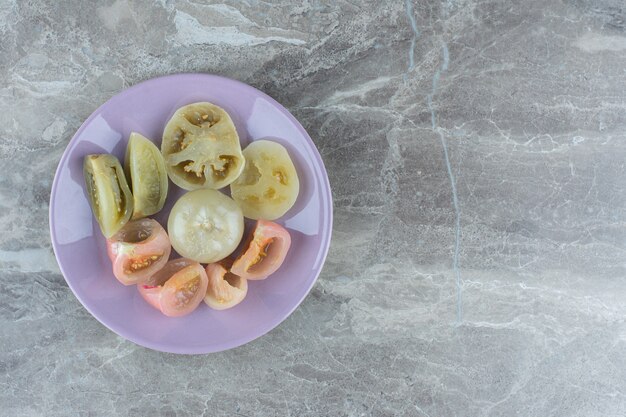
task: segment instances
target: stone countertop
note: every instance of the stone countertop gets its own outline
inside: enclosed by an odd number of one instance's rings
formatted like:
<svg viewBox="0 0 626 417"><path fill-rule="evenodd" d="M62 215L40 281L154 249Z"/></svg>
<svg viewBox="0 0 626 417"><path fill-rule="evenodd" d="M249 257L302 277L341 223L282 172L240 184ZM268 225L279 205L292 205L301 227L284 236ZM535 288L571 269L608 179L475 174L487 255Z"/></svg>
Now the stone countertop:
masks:
<svg viewBox="0 0 626 417"><path fill-rule="evenodd" d="M493 0L403 1L223 1L125 1L105 2L0 0L0 207L0 414L11 416L516 416L624 416L626 409L626 11L622 0L533 0L522 2ZM117 337L89 315L67 287L52 254L48 228L48 200L54 172L65 146L85 118L112 95L147 78L178 72L216 73L240 80L267 92L293 112L314 139L326 164L334 194L335 225L332 246L323 272L309 297L283 324L262 338L232 351L202 356L180 356L150 351Z"/></svg>

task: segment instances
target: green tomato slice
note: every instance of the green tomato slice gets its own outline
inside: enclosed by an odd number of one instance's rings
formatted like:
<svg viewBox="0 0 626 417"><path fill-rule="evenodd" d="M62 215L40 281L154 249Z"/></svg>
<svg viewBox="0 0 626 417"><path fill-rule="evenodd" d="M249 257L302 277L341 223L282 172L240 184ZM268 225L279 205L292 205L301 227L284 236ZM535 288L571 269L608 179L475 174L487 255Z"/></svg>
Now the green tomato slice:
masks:
<svg viewBox="0 0 626 417"><path fill-rule="evenodd" d="M242 209L245 217L252 219L274 220L284 215L296 202L299 192L299 178L295 167L285 147L275 142L267 140L258 140L253 142L244 149L243 154L246 162L242 174L230 185L232 198L237 202Z"/></svg>
<svg viewBox="0 0 626 417"><path fill-rule="evenodd" d="M192 190L206 188L219 189L232 183L240 174L244 166L244 160L237 131L231 118L225 110L213 104L206 102L200 102L183 106L176 111L165 126L161 148L168 174L171 180L180 187L187 190Z"/></svg>
<svg viewBox="0 0 626 417"><path fill-rule="evenodd" d="M88 197L95 217L99 224L102 232L105 237L109 238L122 228L129 220L133 212L133 198L120 163L115 156L107 154L86 155L84 160L83 169L87 190Z"/></svg>
<svg viewBox="0 0 626 417"><path fill-rule="evenodd" d="M242 211L231 198L218 191L210 189L203 189L189 192L182 196L173 206L168 219L168 233L173 248L182 256L203 263L211 263L223 259L232 253L237 247L242 239L244 228L244 221Z"/></svg>
<svg viewBox="0 0 626 417"><path fill-rule="evenodd" d="M124 170L131 184L133 196L134 206L133 219L138 219L152 215L160 211L163 207L167 196L168 188L168 179L164 161L160 151L150 140L138 133L133 132L130 136L126 152L124 164Z"/></svg>

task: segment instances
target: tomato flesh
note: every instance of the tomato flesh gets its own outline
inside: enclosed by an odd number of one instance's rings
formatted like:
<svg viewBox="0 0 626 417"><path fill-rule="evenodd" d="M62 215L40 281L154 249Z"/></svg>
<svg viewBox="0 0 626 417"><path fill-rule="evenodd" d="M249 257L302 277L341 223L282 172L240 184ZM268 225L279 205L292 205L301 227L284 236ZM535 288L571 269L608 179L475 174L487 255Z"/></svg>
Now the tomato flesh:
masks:
<svg viewBox="0 0 626 417"><path fill-rule="evenodd" d="M153 307L159 310L165 315L171 317L181 317L194 311L206 295L208 280L205 270L200 264L192 260L184 258L179 258L169 262L146 283L138 285L139 294Z"/></svg>
<svg viewBox="0 0 626 417"><path fill-rule="evenodd" d="M167 263L171 250L169 238L164 228L157 221L150 219L140 219L128 223L117 233L107 240L107 253L112 263L114 276L124 285L132 285L148 281L152 275L158 271Z"/></svg>
<svg viewBox="0 0 626 417"><path fill-rule="evenodd" d="M247 293L248 289L247 280L232 273L227 269L227 264L223 263L215 263L207 265L206 270L207 276L209 281L206 295L203 301L210 307L217 310L223 310L233 307L243 301Z"/></svg>
<svg viewBox="0 0 626 417"><path fill-rule="evenodd" d="M273 222L265 220L258 220L256 224L253 232L243 252L234 262L231 269L231 272L242 278L250 280L260 280L266 278L277 270L283 263L291 245L291 238L288 231L283 227Z"/></svg>

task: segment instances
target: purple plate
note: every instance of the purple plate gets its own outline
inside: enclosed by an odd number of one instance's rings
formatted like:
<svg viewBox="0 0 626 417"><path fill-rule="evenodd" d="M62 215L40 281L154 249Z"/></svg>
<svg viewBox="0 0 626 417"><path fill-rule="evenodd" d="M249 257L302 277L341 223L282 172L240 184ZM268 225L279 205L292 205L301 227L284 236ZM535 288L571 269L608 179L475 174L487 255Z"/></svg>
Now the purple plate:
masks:
<svg viewBox="0 0 626 417"><path fill-rule="evenodd" d="M217 76L202 74L180 74L148 80L123 91L106 102L86 120L69 143L59 163L52 188L50 203L50 228L55 255L68 285L87 310L104 325L121 336L140 345L160 351L191 354L217 352L242 345L268 332L284 320L302 301L311 289L321 270L329 248L332 224L332 202L328 178L317 148L299 122L283 107L269 96L243 83ZM277 272L264 281L250 281L247 298L235 308L223 311L213 311L203 303L190 315L180 318L168 318L148 305L140 296L135 286L124 286L115 279L105 248L105 240L93 216L87 199L82 168L84 155L95 153L113 153L122 162L129 134L136 131L153 140L159 147L164 126L177 107L200 101L208 101L222 107L231 115L240 136L242 147L257 139L270 138L286 146L298 171L301 191L293 208L277 221L288 229L292 237L292 246L285 262ZM171 206L185 191L170 183L170 191L164 208L155 218L165 227Z"/></svg>

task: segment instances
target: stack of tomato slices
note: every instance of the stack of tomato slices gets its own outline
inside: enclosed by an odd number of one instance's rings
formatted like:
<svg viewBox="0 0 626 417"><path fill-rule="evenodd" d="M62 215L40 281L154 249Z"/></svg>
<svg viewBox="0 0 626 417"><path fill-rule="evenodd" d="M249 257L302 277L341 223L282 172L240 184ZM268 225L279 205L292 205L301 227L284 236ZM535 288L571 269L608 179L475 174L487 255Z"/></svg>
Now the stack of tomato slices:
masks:
<svg viewBox="0 0 626 417"><path fill-rule="evenodd" d="M202 301L215 310L229 309L243 301L248 291L248 280L263 280L275 272L283 263L291 245L291 239L287 229L272 221L284 215L295 204L299 191L299 179L294 165L285 147L273 140L257 140L242 150L237 131L229 113L210 102L191 103L177 109L165 126L160 151L151 140L136 132L130 134L123 164L112 154L86 155L84 161L85 184L93 213L107 242L107 251L113 266L113 274L123 285L136 285L142 297L152 306L167 316L178 317L191 313ZM188 191L174 205L169 215L166 231L158 222L146 217L158 213L164 206L169 188L168 177L176 185ZM257 221L249 236L244 238L244 217ZM230 185L231 197L216 190ZM181 257L170 260L173 248ZM235 253L243 238L244 243L239 253Z"/></svg>

